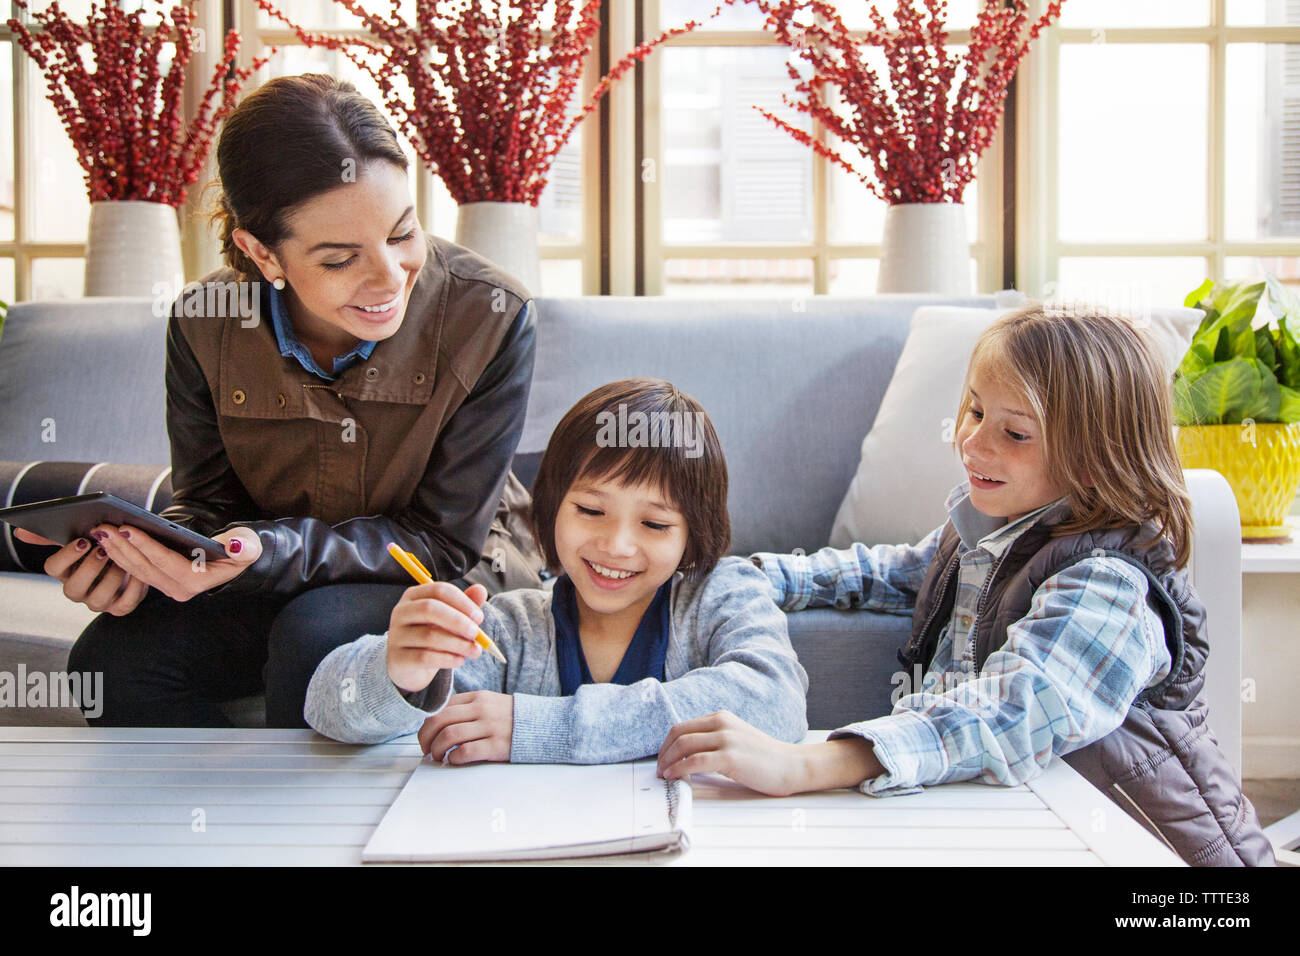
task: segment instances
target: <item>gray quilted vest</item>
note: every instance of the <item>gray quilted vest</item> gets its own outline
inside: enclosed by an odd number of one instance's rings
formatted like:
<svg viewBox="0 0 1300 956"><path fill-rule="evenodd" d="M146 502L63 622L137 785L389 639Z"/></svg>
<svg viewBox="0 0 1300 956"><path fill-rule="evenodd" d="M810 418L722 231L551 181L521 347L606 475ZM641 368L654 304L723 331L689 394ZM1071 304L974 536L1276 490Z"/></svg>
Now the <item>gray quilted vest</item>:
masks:
<svg viewBox="0 0 1300 956"><path fill-rule="evenodd" d="M1041 522L1027 529L996 562L979 597L974 627L976 668L982 668L989 655L1005 643L1008 626L1028 614L1034 592L1046 578L1100 550L1127 561L1143 571L1150 584L1149 599L1163 620L1173 667L1169 678L1139 695L1121 726L1104 738L1064 756L1065 761L1192 866L1276 865L1271 847L1257 821L1254 808L1242 792L1235 771L1219 749L1207 721L1202 672L1209 649L1205 632L1205 610L1183 570L1175 568L1173 547L1164 536L1147 545L1153 526L1116 528L1055 537ZM911 637L898 656L910 673L917 664L928 670L941 631L951 616L956 594L959 535L949 520L918 596Z"/></svg>

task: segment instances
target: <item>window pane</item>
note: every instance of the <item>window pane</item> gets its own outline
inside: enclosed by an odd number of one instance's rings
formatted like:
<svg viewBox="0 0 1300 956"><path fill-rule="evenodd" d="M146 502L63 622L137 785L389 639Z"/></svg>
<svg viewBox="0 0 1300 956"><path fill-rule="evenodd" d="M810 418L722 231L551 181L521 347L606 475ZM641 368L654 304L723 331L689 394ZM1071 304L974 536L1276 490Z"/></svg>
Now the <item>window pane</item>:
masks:
<svg viewBox="0 0 1300 956"><path fill-rule="evenodd" d="M946 14L942 21L949 30L969 29L974 24L983 0L948 0ZM845 25L852 30L864 30L873 27L869 14L871 6L866 0L832 0L832 4L838 11ZM893 15L898 6L896 0L882 0L876 5L891 25L895 23Z"/></svg>
<svg viewBox="0 0 1300 956"><path fill-rule="evenodd" d="M547 297L577 297L583 295L582 272L582 261L577 259L542 259L540 264L541 274L541 285Z"/></svg>
<svg viewBox="0 0 1300 956"><path fill-rule="evenodd" d="M879 259L832 259L829 264L829 294L840 296L867 296L876 294L876 290L879 268Z"/></svg>
<svg viewBox="0 0 1300 956"><path fill-rule="evenodd" d="M1226 257L1224 281L1232 281L1264 278L1267 274L1271 274L1293 285L1300 280L1300 257L1292 256L1270 256L1266 257Z"/></svg>
<svg viewBox="0 0 1300 956"><path fill-rule="evenodd" d="M318 30L322 28L363 28L361 19L351 14L339 3L334 0L278 0L275 6L295 24L309 30ZM387 20L391 19L391 0L359 0L362 8ZM272 17L259 7L257 21L259 26L277 29L288 29L283 22ZM402 17L408 20L413 19L415 11L415 0L402 0L400 11Z"/></svg>
<svg viewBox="0 0 1300 956"><path fill-rule="evenodd" d="M1117 27L1204 26L1209 24L1210 13L1208 0L1070 0L1063 5L1060 25L1068 27Z"/></svg>
<svg viewBox="0 0 1300 956"><path fill-rule="evenodd" d="M758 9L747 4L740 4L724 8L717 18L704 20L717 4L711 3L706 4L696 0L660 0L660 29L664 30L679 27L689 20L694 19L701 21L701 29L712 30L750 30L761 31L764 27L764 16Z"/></svg>
<svg viewBox="0 0 1300 956"><path fill-rule="evenodd" d="M0 300L9 305L14 303L16 296L16 283L15 260L11 258L0 258Z"/></svg>
<svg viewBox="0 0 1300 956"><path fill-rule="evenodd" d="M32 300L40 300L82 297L84 286L84 258L39 258L32 260Z"/></svg>
<svg viewBox="0 0 1300 956"><path fill-rule="evenodd" d="M583 125L580 125L556 158L539 204L540 221L539 238L541 242L579 242L582 236L581 167ZM399 141L410 163L411 190L414 197L414 171L424 169L423 163L384 105L382 95L372 77L338 52L294 44L280 47L263 70L259 82L278 76L317 72L330 74L353 83L361 94L378 106L399 135ZM421 224L435 234L451 240L455 235L457 207L440 179L434 176L433 202L435 222ZM580 97L576 95L568 108L571 115L581 110ZM263 55L269 54L269 48L263 48Z"/></svg>
<svg viewBox="0 0 1300 956"><path fill-rule="evenodd" d="M0 46L0 240L14 240L15 183L14 178L14 146L16 139L13 121L12 44L4 41Z"/></svg>
<svg viewBox="0 0 1300 956"><path fill-rule="evenodd" d="M147 3L143 0L119 0L118 5L128 12L140 10L146 11L142 21L146 24L157 24L160 19L158 11L159 4ZM93 0L59 0L59 7L66 14L77 20L84 22L89 16ZM52 5L50 0L29 0L28 4L32 12L27 15L28 22L33 21L35 12L42 12ZM98 5L102 10L107 0L99 0Z"/></svg>
<svg viewBox="0 0 1300 956"><path fill-rule="evenodd" d="M1207 234L1207 130L1208 46L1186 45L1100 44L1065 44L1061 49L1059 158L1057 175L1061 238L1083 240L1205 239Z"/></svg>
<svg viewBox="0 0 1300 956"><path fill-rule="evenodd" d="M707 259L668 259L665 263L665 295L680 297L746 297L771 298L784 296L803 297L813 295L813 272L811 260Z"/></svg>
<svg viewBox="0 0 1300 956"><path fill-rule="evenodd" d="M835 164L828 164L830 172L830 236L833 243L879 243L883 237L883 227L888 205L875 197L858 177L851 175ZM978 237L978 177L967 186L963 199L966 210L968 239L973 243Z"/></svg>
<svg viewBox="0 0 1300 956"><path fill-rule="evenodd" d="M1227 22L1231 25L1300 25L1300 7L1292 0L1227 0Z"/></svg>
<svg viewBox="0 0 1300 956"><path fill-rule="evenodd" d="M1300 235L1300 44L1231 44L1227 50L1226 85L1227 106L1226 221L1228 238L1243 239Z"/></svg>
<svg viewBox="0 0 1300 956"><path fill-rule="evenodd" d="M1040 297L1060 301L1083 302L1120 311L1140 313L1152 307L1181 306L1185 299L1209 274L1207 261L1201 258L1111 257L1061 257L1059 261L1059 281L1048 285Z"/></svg>
<svg viewBox="0 0 1300 956"><path fill-rule="evenodd" d="M785 69L785 51L781 48L670 48L663 50L662 99L664 169L661 176L664 241L673 242L716 242L758 240L806 241L812 237L811 187L812 152L764 118L753 106L760 105L806 130L807 120L782 105L780 94L793 91Z"/></svg>
<svg viewBox="0 0 1300 956"><path fill-rule="evenodd" d="M31 61L24 57L23 68L27 70L26 81L33 94L28 100L34 137L27 147L27 181L24 187L25 215L25 229L29 238L39 241L82 242L86 239L90 209L84 171L78 162L76 152L64 126L46 95L48 91L43 77Z"/></svg>
<svg viewBox="0 0 1300 956"><path fill-rule="evenodd" d="M831 241L842 243L877 243L881 241L887 205L884 201L877 199L863 180L846 171L836 163L828 162L829 200L829 232ZM857 170L874 178L874 168L869 159L862 156L854 146L828 134L826 142ZM971 182L962 197L968 213L968 237L972 242L979 236L977 219L978 193L976 182ZM889 68L882 51L872 47L866 54L866 64L887 83ZM965 46L953 45L948 47L949 55L961 64L968 51ZM837 97L835 107L839 115L849 117L852 112L842 97ZM959 65L956 83L964 76L964 69Z"/></svg>

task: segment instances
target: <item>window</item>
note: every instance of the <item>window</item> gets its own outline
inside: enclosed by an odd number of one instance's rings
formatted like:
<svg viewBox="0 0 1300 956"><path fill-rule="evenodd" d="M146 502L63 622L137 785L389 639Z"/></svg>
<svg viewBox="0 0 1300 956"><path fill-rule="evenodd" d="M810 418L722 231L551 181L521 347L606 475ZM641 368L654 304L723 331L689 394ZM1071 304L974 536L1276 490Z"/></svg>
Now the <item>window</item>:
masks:
<svg viewBox="0 0 1300 956"><path fill-rule="evenodd" d="M1030 294L1090 298L1118 306L1177 302L1206 275L1243 279L1270 271L1300 282L1300 0L1068 0L1060 25L1045 32L1020 68L1012 154L996 138L966 198L974 289L986 293L1004 286L1004 268ZM613 88L555 163L541 207L543 294L759 295L869 294L874 291L885 207L858 182L770 125L752 106L780 107L786 56L752 8L741 6L666 44ZM0 299L79 295L88 206L72 147L46 98L43 76L0 30ZM222 6L229 7L249 58L275 44L281 49L259 78L321 69L350 79L378 102L373 86L341 55L306 47L248 0L197 5L210 37L224 33ZM662 30L713 9L692 0L604 0L602 16L609 63ZM215 173L211 163L181 212L187 276L196 278L221 264L217 244L198 212L202 184ZM414 191L425 228L454 238L457 209L440 182L414 161ZM333 0L281 0L282 9L308 27L336 31L357 27ZM950 0L951 43L960 50L981 0ZM853 29L865 27L866 0L841 0L837 5ZM1004 211L1014 209L1014 263L1004 265ZM194 61L195 76L210 75L217 43ZM1015 196L1002 194L1006 170L1014 172ZM85 13L90 0L74 0L63 7ZM386 14L391 0L365 0ZM593 55L587 89L599 72Z"/></svg>
<svg viewBox="0 0 1300 956"><path fill-rule="evenodd" d="M1019 192L1023 229L1018 237L1018 276L1023 290L1137 308L1178 303L1207 276L1231 279L1261 277L1267 270L1289 280L1300 280L1300 1L1281 0L1069 0L1060 23L1021 71L1022 95Z"/></svg>
<svg viewBox="0 0 1300 956"><path fill-rule="evenodd" d="M583 214L599 176L582 177L584 136L594 125L590 116L557 156L539 206L542 283L547 295L581 295L586 290L584 274L598 270L599 258L584 251L595 244L584 241L590 227ZM266 55L272 45L279 49L255 79L260 83L276 76L322 71L352 82L360 92L382 108L382 95L371 79L341 53L304 46L292 30L260 9L253 0L238 0L238 24L249 58ZM437 235L454 240L458 207L439 179L426 170L391 115L386 112L410 161L417 208L423 228ZM353 30L364 36L359 21L332 0L275 0L279 9L305 29L340 35ZM391 15L391 0L363 0L364 7L384 16ZM402 0L402 14L413 15L415 0ZM593 167L598 165L599 155L591 156ZM572 106L578 108L581 91Z"/></svg>
<svg viewBox="0 0 1300 956"><path fill-rule="evenodd" d="M886 207L860 182L776 128L752 107L759 105L808 129L807 120L783 105L781 96L794 90L786 71L787 50L763 29L762 15L752 7L732 8L695 31L673 39L646 63L641 112L645 154L632 164L614 164L614 168L640 170L642 271L632 285L639 294L793 296L821 293L859 295L874 293ZM973 290L991 291L1001 288L1001 135L982 157L980 177L966 192ZM636 38L643 40L709 10L688 0L651 0L640 5L644 22ZM978 9L977 0L950 1L950 43L960 53ZM859 0L842 0L835 4L851 30L865 29L867 5ZM636 187L616 180L615 189Z"/></svg>
<svg viewBox="0 0 1300 956"><path fill-rule="evenodd" d="M44 75L14 41L8 26L0 22L0 149L0 299L7 301L80 297L83 290L84 256L90 208L81 167L61 121L48 99ZM72 15L84 18L90 11L90 0L62 0L60 7ZM144 7L140 0L122 0L127 11ZM34 0L29 5L39 12L49 5L45 0ZM31 24L30 15L13 8L14 15Z"/></svg>

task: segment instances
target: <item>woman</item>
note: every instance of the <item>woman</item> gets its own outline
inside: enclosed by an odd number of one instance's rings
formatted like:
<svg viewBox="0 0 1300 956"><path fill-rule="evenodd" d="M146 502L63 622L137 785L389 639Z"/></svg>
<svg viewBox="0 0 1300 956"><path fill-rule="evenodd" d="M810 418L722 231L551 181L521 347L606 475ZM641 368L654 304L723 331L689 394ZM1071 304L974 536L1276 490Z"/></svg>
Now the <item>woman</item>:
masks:
<svg viewBox="0 0 1300 956"><path fill-rule="evenodd" d="M494 590L534 584L543 561L521 523L528 495L508 471L524 420L534 358L534 320L528 293L513 279L469 251L423 233L410 203L406 158L384 116L349 84L318 74L274 79L247 97L226 121L216 153L223 192L216 211L227 265L175 303L169 324L166 375L174 500L164 516L224 543L229 558L204 564L162 547L137 529L102 526L49 557L45 570L63 582L66 596L102 613L84 630L69 656L70 669L105 673L102 725L228 726L221 702L266 691L268 726L303 726L303 698L315 666L333 647L382 628L410 579L385 550L389 540L414 553L438 580L474 579ZM251 317L231 305L241 301L258 303Z"/></svg>

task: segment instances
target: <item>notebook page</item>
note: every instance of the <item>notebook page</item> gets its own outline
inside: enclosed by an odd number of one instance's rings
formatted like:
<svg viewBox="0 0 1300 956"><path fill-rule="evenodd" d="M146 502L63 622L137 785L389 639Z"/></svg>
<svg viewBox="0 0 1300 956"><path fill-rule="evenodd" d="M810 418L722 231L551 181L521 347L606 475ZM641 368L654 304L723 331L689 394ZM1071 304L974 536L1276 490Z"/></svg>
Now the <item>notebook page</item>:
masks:
<svg viewBox="0 0 1300 956"><path fill-rule="evenodd" d="M685 848L683 825L689 817L690 787L657 778L654 759L629 763L595 766L487 763L460 767L425 761L418 765L361 854L363 862L462 861L504 859L540 859L619 854L657 848Z"/></svg>

